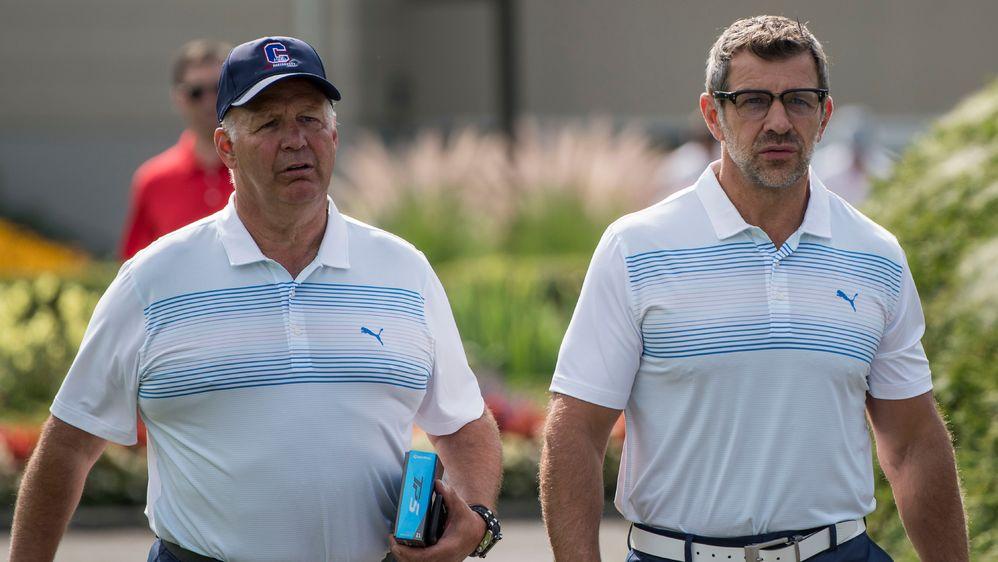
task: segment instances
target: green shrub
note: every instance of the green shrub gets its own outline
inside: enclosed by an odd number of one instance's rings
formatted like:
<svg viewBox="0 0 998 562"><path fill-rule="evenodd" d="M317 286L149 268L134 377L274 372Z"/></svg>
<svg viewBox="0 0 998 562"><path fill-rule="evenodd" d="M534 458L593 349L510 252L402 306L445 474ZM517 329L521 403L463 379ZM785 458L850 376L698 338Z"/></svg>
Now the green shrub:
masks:
<svg viewBox="0 0 998 562"><path fill-rule="evenodd" d="M927 328L923 341L933 369L935 395L947 418L956 444L970 526L973 560L998 560L998 426L998 293L998 91L998 81L982 92L964 101L908 150L889 178L875 186L866 210L873 218L893 232L904 246L924 306ZM885 481L881 476L878 494L879 509L871 517L873 533L903 560L916 560L905 538Z"/></svg>
<svg viewBox="0 0 998 562"><path fill-rule="evenodd" d="M496 256L456 261L438 268L472 365L478 373L500 372L508 383L547 387L554 369L557 353L575 305L588 262L588 256L517 258Z"/></svg>
<svg viewBox="0 0 998 562"><path fill-rule="evenodd" d="M113 275L112 266L100 265L87 271L83 276L63 279L50 275L43 275L33 279L17 279L0 282L0 411L6 419L33 415L48 408L75 355L97 301Z"/></svg>

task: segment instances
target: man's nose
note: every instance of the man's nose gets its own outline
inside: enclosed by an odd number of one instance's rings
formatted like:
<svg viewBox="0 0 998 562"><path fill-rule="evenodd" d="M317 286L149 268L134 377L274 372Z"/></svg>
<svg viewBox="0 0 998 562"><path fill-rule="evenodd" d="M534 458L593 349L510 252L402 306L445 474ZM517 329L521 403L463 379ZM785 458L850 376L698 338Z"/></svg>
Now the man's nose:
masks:
<svg viewBox="0 0 998 562"><path fill-rule="evenodd" d="M764 126L764 130L771 131L778 134L783 134L791 130L792 124L787 114L786 109L780 99L776 97L773 101L765 118Z"/></svg>
<svg viewBox="0 0 998 562"><path fill-rule="evenodd" d="M301 125L295 121L292 121L283 128L282 135L282 148L286 150L298 150L304 147L306 143L305 131Z"/></svg>

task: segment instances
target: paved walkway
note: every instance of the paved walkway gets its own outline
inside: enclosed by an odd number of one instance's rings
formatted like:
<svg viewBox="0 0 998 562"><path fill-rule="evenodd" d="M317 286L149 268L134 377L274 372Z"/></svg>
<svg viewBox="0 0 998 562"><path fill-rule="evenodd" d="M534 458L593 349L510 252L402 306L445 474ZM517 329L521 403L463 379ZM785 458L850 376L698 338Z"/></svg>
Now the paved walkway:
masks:
<svg viewBox="0 0 998 562"><path fill-rule="evenodd" d="M149 531L141 529L120 529L116 530L76 530L66 534L56 558L56 562L140 562L145 561L153 537ZM548 562L553 559L542 524L538 521L524 520L512 520L504 523L504 539L487 558L492 562ZM618 518L604 520L601 529L601 548L604 561L622 562L625 556L627 524ZM0 552L6 558L9 548L9 535L3 532L0 536Z"/></svg>

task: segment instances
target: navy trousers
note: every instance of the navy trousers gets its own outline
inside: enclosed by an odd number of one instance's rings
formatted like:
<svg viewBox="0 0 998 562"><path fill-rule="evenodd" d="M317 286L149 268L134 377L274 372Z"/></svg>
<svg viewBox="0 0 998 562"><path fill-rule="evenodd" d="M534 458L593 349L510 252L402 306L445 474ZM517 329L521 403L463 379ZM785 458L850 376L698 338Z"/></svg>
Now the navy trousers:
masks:
<svg viewBox="0 0 998 562"><path fill-rule="evenodd" d="M826 551L808 559L807 562L892 562L892 558L864 533L846 542L838 545L837 549ZM626 562L684 562L659 557L631 550L626 558Z"/></svg>
<svg viewBox="0 0 998 562"><path fill-rule="evenodd" d="M153 544L148 555L147 562L179 562L167 549L160 539L157 539Z"/></svg>

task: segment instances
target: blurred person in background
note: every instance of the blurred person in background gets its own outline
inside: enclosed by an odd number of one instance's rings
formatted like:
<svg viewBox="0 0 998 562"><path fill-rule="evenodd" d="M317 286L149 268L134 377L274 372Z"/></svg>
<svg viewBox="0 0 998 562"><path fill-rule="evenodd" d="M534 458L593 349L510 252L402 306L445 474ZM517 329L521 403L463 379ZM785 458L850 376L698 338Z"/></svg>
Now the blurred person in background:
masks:
<svg viewBox="0 0 998 562"><path fill-rule="evenodd" d="M855 106L836 108L836 119L821 147L815 151L812 167L827 188L855 206L861 205L868 197L872 180L882 179L888 175L893 164L893 158L878 140L873 118L863 108Z"/></svg>
<svg viewBox="0 0 998 562"><path fill-rule="evenodd" d="M695 184L658 204L618 220L608 228L596 250L558 358L542 457L541 490L544 518L557 561L598 560L598 527L603 504L601 468L611 428L624 410L626 433L615 504L631 525L628 562L890 561L890 557L867 536L864 517L876 508L869 428L873 430L878 458L889 481L908 537L923 561L968 561L968 540L951 439L935 405L929 366L921 342L925 320L904 252L895 237L824 187L808 165L832 114L825 53L806 26L783 17L761 16L737 21L722 32L710 52L700 110L712 134L722 145L721 159L707 167Z"/></svg>
<svg viewBox="0 0 998 562"><path fill-rule="evenodd" d="M58 393L19 490L12 532L11 558L14 562L51 560L79 498L88 473L108 442L135 444L137 412L148 427L149 484L146 514L157 537L149 552L149 562L229 560L375 562L391 554L400 562L455 562L486 553L501 536L494 510L501 476L500 437L467 361L443 287L423 254L400 238L340 214L328 193L339 141L333 102L340 99L313 47L291 37L265 37L235 47L222 66L213 145L231 173L236 192L221 211L160 238L124 265L97 305L78 353ZM426 549L401 546L389 539L400 493L404 454L411 443L414 423L424 429L446 468L447 480L427 483L441 493L449 515L441 540Z"/></svg>
<svg viewBox="0 0 998 562"><path fill-rule="evenodd" d="M720 157L720 146L705 126L698 111L695 115L697 122L691 122L688 127L685 141L667 154L656 171L654 179L656 189L663 197L671 194L694 183L701 174L706 166Z"/></svg>
<svg viewBox="0 0 998 562"><path fill-rule="evenodd" d="M183 119L185 128L176 144L143 164L134 175L131 191L131 201L121 244L120 257L127 260L161 236L222 209L233 189L227 168L216 153L213 138L217 126L215 108L221 65L232 46L219 41L201 39L189 42L181 47L173 63L171 96L174 106Z"/></svg>

